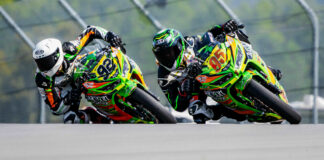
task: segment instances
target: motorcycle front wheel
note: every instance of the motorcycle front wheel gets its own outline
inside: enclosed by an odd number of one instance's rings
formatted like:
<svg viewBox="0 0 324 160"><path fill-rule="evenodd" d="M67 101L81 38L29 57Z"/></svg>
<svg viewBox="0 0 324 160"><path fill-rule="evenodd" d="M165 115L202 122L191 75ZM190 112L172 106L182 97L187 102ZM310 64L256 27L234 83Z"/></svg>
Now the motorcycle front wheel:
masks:
<svg viewBox="0 0 324 160"><path fill-rule="evenodd" d="M301 118L300 114L295 111L291 106L283 101L277 96L256 81L255 80L251 80L249 84L247 84L245 91L250 95L258 99L264 103L267 106L272 109L282 117L292 124L298 124L300 123L302 118Z"/></svg>
<svg viewBox="0 0 324 160"><path fill-rule="evenodd" d="M150 112L155 117L158 119L158 123L167 123L172 124L176 123L176 120L172 114L158 101L149 94L140 88L136 88L133 92L128 98L129 101L134 101L139 104L142 104L142 107L146 110Z"/></svg>

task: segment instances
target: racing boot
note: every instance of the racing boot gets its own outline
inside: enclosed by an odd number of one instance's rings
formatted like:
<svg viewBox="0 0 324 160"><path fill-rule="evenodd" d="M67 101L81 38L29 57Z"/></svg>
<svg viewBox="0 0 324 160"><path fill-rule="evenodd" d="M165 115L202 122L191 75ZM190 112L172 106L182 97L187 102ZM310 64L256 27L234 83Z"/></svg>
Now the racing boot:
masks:
<svg viewBox="0 0 324 160"><path fill-rule="evenodd" d="M278 69L273 68L269 66L268 67L277 79L278 81L282 78L282 74L280 70Z"/></svg>
<svg viewBox="0 0 324 160"><path fill-rule="evenodd" d="M78 111L70 111L66 112L63 116L63 119L64 123L73 124L85 124L89 123L89 117L86 112L80 110Z"/></svg>
<svg viewBox="0 0 324 160"><path fill-rule="evenodd" d="M77 111L68 111L68 112L64 114L63 119L64 123L79 124L87 124L91 123L104 124L111 123L111 119L98 111L95 107L89 106Z"/></svg>
<svg viewBox="0 0 324 160"><path fill-rule="evenodd" d="M211 108L207 107L207 105L201 101L200 100L196 100L196 101L190 103L188 110L189 114L193 116L194 122L198 124L205 124L207 120L209 120L213 118L214 116L214 114Z"/></svg>

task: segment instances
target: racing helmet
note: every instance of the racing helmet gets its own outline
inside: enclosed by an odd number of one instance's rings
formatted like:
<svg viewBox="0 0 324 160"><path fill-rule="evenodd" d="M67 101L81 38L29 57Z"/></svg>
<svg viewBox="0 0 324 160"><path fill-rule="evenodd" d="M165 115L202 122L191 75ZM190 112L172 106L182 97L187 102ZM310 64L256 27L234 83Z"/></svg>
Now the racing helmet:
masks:
<svg viewBox="0 0 324 160"><path fill-rule="evenodd" d="M159 64L169 70L178 69L180 66L182 62L184 54L185 48L185 43L183 35L178 31L174 29L170 29L169 28L159 31L153 38L153 46L152 50Z"/></svg>
<svg viewBox="0 0 324 160"><path fill-rule="evenodd" d="M57 39L52 38L48 38L41 41L37 44L33 52L33 57L37 65L38 69L46 75L52 77L59 69L63 62L64 58L62 47L62 43Z"/></svg>

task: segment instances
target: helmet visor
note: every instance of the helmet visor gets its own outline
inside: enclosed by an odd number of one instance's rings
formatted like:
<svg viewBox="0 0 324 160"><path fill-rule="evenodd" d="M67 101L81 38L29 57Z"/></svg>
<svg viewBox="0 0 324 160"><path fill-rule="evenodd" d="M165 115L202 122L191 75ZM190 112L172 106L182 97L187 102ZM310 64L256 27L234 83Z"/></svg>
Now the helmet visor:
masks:
<svg viewBox="0 0 324 160"><path fill-rule="evenodd" d="M179 42L177 45L169 47L158 47L157 49L153 50L154 53L156 58L160 64L164 65L165 67L172 68L174 63L181 52L182 48L182 46Z"/></svg>
<svg viewBox="0 0 324 160"><path fill-rule="evenodd" d="M38 59L35 59L35 61L40 71L45 72L43 71L48 71L54 67L59 58L60 54L58 48L54 53L46 57Z"/></svg>

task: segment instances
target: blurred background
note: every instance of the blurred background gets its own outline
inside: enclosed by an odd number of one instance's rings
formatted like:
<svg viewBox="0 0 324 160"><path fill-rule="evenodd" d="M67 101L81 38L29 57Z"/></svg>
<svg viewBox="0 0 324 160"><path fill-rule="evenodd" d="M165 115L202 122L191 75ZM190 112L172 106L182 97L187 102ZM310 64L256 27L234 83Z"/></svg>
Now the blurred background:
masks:
<svg viewBox="0 0 324 160"><path fill-rule="evenodd" d="M150 86L150 90L160 97L163 104L168 105L166 100L157 84L157 67L151 49L153 36L162 26L179 29L185 35L191 35L202 34L216 24L221 24L232 18L236 18L246 26L245 30L254 48L258 52L268 65L282 70L283 76L281 82L286 90L289 101L303 116L303 123L313 123L313 97L314 89L318 89L317 106L319 123L324 123L324 74L324 62L324 45L320 39L319 47L314 46L314 33L313 22L305 9L298 0L241 0L153 0L38 0L0 0L0 36L0 123L40 123L41 111L39 95L34 82L35 63L32 59L32 47L41 40L50 37L54 37L64 41L73 40L83 31L84 23L103 27L120 35L126 44L127 54L136 61L142 70L146 83ZM319 21L319 38L324 36L324 0L306 0L307 4ZM51 123L62 123L62 117L52 115L46 107L45 111L46 117L42 122ZM314 86L314 73L316 66L314 62L314 49L318 49L319 55L317 59L319 63L318 68L318 85Z"/></svg>

